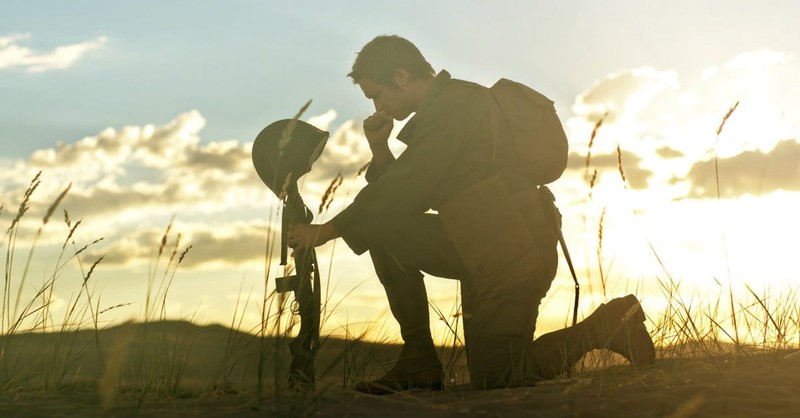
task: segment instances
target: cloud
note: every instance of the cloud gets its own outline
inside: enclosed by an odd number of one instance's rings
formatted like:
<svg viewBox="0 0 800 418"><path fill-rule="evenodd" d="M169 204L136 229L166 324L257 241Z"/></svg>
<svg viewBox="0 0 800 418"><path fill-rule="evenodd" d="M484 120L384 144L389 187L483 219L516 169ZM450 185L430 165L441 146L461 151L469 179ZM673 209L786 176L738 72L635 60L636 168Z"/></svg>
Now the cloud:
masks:
<svg viewBox="0 0 800 418"><path fill-rule="evenodd" d="M180 264L184 268L200 267L213 264L236 265L263 260L266 255L267 243L267 227L263 221L241 221L226 225L222 228L209 225L176 224L166 235L164 228L149 228L137 230L125 237L116 240L105 249L93 251L92 258L103 256L103 265L116 266L127 266L154 261L161 249L161 267L165 266L171 257L177 263L181 254L187 251ZM279 259L279 243L275 242L270 256L274 261Z"/></svg>
<svg viewBox="0 0 800 418"><path fill-rule="evenodd" d="M164 227L174 218L180 227L184 242L195 245L182 264L192 267L213 263L240 264L263 260L268 225L275 229L279 219L278 200L258 179L252 166L251 151L252 143L235 141L201 141L201 132L207 120L193 109L164 124L109 128L71 143L61 143L53 148L37 150L28 159L8 162L8 170L0 170L0 201L7 208L15 208L36 172L43 171L42 182L31 203L33 218L23 226L28 230L36 230L41 215L67 183L73 185L58 209L67 209L72 218L84 220L79 232L90 239L105 237L96 254L106 253L105 264L126 266L148 261L160 242ZM368 147L357 124L346 121L336 129L310 176L301 180L301 192L310 209L316 212L323 193L337 173L345 175L345 182L325 217L336 213L348 202L341 195L347 193L351 197L364 183L363 177L356 177L357 170L369 159ZM6 209L4 217L12 215ZM273 258L278 259L277 247Z"/></svg>
<svg viewBox="0 0 800 418"><path fill-rule="evenodd" d="M226 222L190 223L176 221L170 225L167 231L164 226L139 228L111 240L106 240L92 247L89 258L95 260L102 256L104 266L117 267L130 267L138 265L153 265L161 249L160 268L164 268L172 257L171 267L179 260L181 268L195 269L220 268L249 265L258 268L263 267L267 262L276 267L280 260L280 230L276 219L254 219L250 218ZM329 244L316 248L318 260L336 260L345 258L352 262L352 253L334 255L334 245ZM293 263L290 256L289 263ZM290 248L287 255L291 254ZM186 255L179 259L182 254Z"/></svg>
<svg viewBox="0 0 800 418"><path fill-rule="evenodd" d="M758 195L778 190L793 191L800 191L800 145L795 138L779 142L770 152L752 151L744 152L732 157L719 160L720 196L729 198L745 195ZM690 196L700 198L716 197L716 180L715 163L713 159L695 164L690 171L686 178L692 185Z"/></svg>
<svg viewBox="0 0 800 418"><path fill-rule="evenodd" d="M253 206L266 193L252 170L250 145L232 141L220 141L200 144L200 132L206 121L198 111L191 111L180 115L163 126L129 126L121 129L107 128L96 135L83 138L74 143L60 143L54 148L35 151L27 161L17 165L15 170L0 178L11 185L14 179L33 177L31 173L42 170L47 176L70 180L74 187L63 203L73 212L85 215L111 215L125 213L133 217L137 212L142 216L163 209L168 211L209 212L221 211L243 204ZM3 192L19 195L23 184L17 180L17 188Z"/></svg>
<svg viewBox="0 0 800 418"><path fill-rule="evenodd" d="M703 71L703 79L709 79L715 77L723 71L730 72L757 70L764 70L789 62L792 58L791 54L782 51L764 50L758 50L756 51L751 51L739 54L733 57L720 67L710 67Z"/></svg>
<svg viewBox="0 0 800 418"><path fill-rule="evenodd" d="M661 71L648 67L640 67L609 74L605 79L596 83L590 88L578 95L573 106L573 110L576 115L585 116L594 122L607 111L611 121L625 113L636 114L642 110L659 94L668 89L678 87L678 76L674 70L667 70Z"/></svg>
<svg viewBox="0 0 800 418"><path fill-rule="evenodd" d="M789 187L785 178L796 179L789 165L784 165L785 156L778 154L777 148L791 157L791 145L777 145L783 140L800 136L800 97L790 89L796 84L798 63L792 54L778 51L762 50L742 53L699 74L678 75L676 71L641 67L615 72L603 78L577 96L573 106L575 114L564 122L574 156L571 168L582 169L593 130L602 116L608 112L592 143L593 164L599 169L615 170L615 148L619 145L624 152L623 160L630 187L656 195L678 197L703 197L716 190L713 183L714 173L708 171L715 156L737 170L723 175L730 180L724 187L730 196ZM721 135L716 134L723 117L732 105L738 102L738 107L726 122Z"/></svg>
<svg viewBox="0 0 800 418"><path fill-rule="evenodd" d="M648 187L648 180L654 175L652 171L641 167L642 158L630 152L622 151L622 164L626 179L629 185L634 189L644 189ZM590 170L597 169L599 173L610 172L619 173L619 163L617 153L609 154L592 155L590 161ZM569 155L568 164L568 169L585 171L586 156L575 153Z"/></svg>
<svg viewBox="0 0 800 418"><path fill-rule="evenodd" d="M577 96L572 107L575 115L563 122L570 142L570 148L576 152L584 154L588 153L590 138L592 138L592 153L598 155L608 155L615 160L616 149L619 145L626 153L635 154L638 158L627 158L626 168L633 161L636 165L630 166L651 169L648 165L656 157L655 149L665 146L659 142L659 136L653 134L654 122L649 120L653 107L666 95L675 94L679 89L678 76L674 70L658 70L648 67L639 67L610 74ZM632 172L635 184L644 186L649 175L644 172ZM602 125L595 131L598 123L602 118Z"/></svg>
<svg viewBox="0 0 800 418"><path fill-rule="evenodd" d="M330 129L330 124L335 120L337 116L337 111L331 109L324 113L325 114L310 117L307 122L312 125L322 130L327 131Z"/></svg>
<svg viewBox="0 0 800 418"><path fill-rule="evenodd" d="M655 151L660 157L665 159L680 158L685 155L681 152L666 146L659 148Z"/></svg>
<svg viewBox="0 0 800 418"><path fill-rule="evenodd" d="M14 34L0 37L0 70L5 69L21 68L30 73L39 73L47 71L69 68L79 61L84 55L90 51L103 48L109 40L105 37L101 36L94 39L74 44L59 46L50 51L40 52L18 45L19 41L30 40L30 34Z"/></svg>
<svg viewBox="0 0 800 418"><path fill-rule="evenodd" d="M360 124L352 120L343 123L331 136L317 162L313 165L312 174L314 178L331 179L338 173L348 177L356 174L361 167L371 159L371 153Z"/></svg>

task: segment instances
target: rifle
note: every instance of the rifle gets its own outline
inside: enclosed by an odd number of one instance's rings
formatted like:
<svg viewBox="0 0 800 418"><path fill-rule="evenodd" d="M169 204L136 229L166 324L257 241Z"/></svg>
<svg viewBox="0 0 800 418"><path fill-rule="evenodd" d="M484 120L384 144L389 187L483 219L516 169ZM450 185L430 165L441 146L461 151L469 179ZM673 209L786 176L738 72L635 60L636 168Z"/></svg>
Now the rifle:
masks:
<svg viewBox="0 0 800 418"><path fill-rule="evenodd" d="M303 201L297 186L297 179L307 173L324 148L328 133L296 119L285 119L270 124L259 133L253 145L252 157L254 166L259 177L282 202L281 236L281 265L287 265L288 253L288 229L293 224L310 224L313 219L312 213ZM311 249L294 253L296 274L275 279L277 293L295 292L295 300L292 306L292 313L300 316L300 328L297 335L289 345L291 356L287 385L293 389L314 389L315 377L315 358L319 345L319 335L321 300L320 295L320 277L315 249Z"/></svg>

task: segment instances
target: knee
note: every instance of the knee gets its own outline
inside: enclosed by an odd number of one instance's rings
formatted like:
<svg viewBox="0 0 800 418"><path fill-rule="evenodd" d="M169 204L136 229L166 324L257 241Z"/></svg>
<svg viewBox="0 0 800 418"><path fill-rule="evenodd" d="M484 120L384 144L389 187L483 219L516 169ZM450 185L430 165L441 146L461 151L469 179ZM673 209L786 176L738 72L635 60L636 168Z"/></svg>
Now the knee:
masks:
<svg viewBox="0 0 800 418"><path fill-rule="evenodd" d="M376 274L381 283L386 287L394 284L399 280L405 280L414 279L421 280L424 276L420 271L405 264L393 254L382 248L374 248L369 251Z"/></svg>

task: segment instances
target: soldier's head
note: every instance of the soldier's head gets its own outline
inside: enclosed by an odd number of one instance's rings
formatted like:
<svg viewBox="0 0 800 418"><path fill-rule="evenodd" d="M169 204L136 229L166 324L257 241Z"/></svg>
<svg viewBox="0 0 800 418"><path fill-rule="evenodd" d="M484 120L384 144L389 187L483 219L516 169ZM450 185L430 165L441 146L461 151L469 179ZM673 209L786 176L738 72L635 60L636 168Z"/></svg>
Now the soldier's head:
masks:
<svg viewBox="0 0 800 418"><path fill-rule="evenodd" d="M410 113L414 112L427 91L427 87L435 75L435 72L416 46L408 40L396 35L383 35L375 38L364 46L358 54L349 74L354 83L359 85L367 98L373 101L376 111L384 111L394 118L400 120L405 119Z"/></svg>

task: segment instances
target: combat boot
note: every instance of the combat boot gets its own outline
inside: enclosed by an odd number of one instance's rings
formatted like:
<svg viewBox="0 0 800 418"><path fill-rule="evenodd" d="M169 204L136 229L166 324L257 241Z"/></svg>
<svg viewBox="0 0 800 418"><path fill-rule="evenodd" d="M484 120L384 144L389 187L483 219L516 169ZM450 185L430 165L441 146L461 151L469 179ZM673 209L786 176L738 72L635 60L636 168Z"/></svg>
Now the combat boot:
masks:
<svg viewBox="0 0 800 418"><path fill-rule="evenodd" d="M651 366L655 361L655 350L653 342L644 324L645 315L639 302L634 295L628 295L624 297L614 299L600 306L583 321L589 340L590 347L598 349L607 349L621 355L629 361L634 369Z"/></svg>

